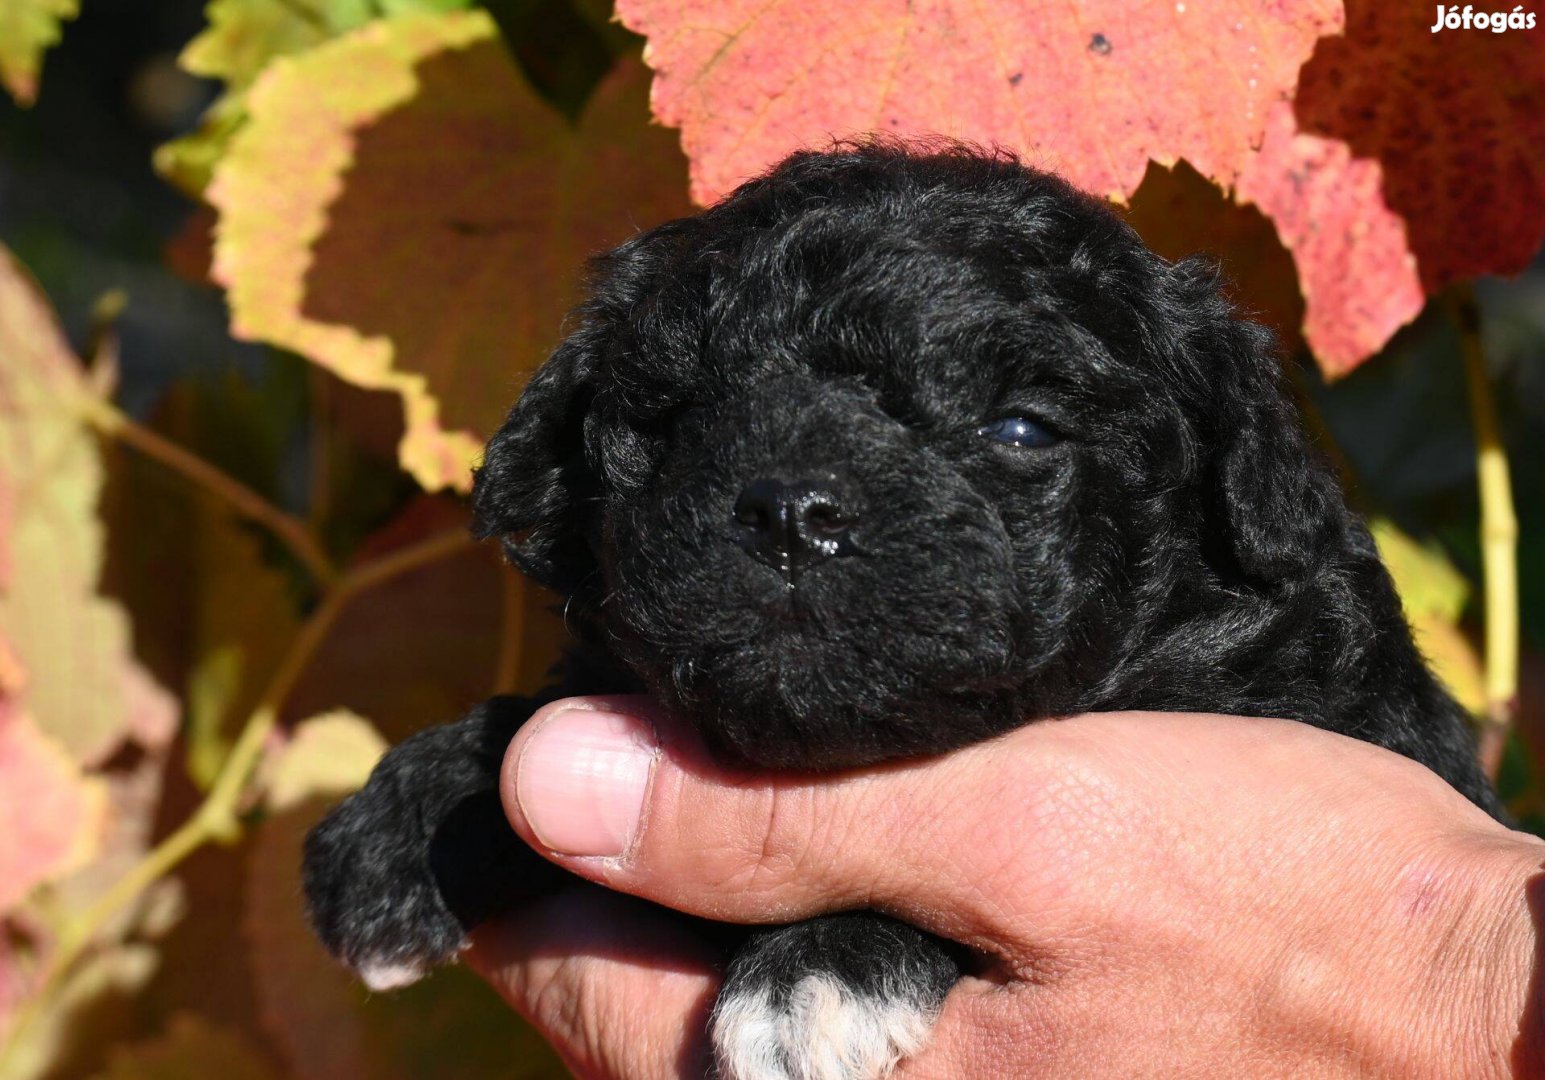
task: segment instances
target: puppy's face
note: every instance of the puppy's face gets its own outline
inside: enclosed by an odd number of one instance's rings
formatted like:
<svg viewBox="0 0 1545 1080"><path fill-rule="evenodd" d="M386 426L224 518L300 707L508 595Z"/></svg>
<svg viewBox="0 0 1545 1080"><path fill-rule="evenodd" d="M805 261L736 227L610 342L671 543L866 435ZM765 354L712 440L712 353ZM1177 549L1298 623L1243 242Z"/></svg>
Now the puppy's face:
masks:
<svg viewBox="0 0 1545 1080"><path fill-rule="evenodd" d="M797 158L712 210L644 235L603 259L579 328L536 378L491 446L475 499L486 531L510 536L515 561L561 591L653 690L694 718L720 753L763 766L833 767L949 748L1058 710L1086 704L1161 609L1181 618L1251 576L1250 556L1214 535L1230 528L1219 490L1227 456L1207 457L1208 439L1238 451L1240 439L1207 416L1222 364L1266 365L1261 334L1230 319L1209 283L1156 259L1110 214L1053 179L1001 160L954 154L923 157L877 149Z"/></svg>

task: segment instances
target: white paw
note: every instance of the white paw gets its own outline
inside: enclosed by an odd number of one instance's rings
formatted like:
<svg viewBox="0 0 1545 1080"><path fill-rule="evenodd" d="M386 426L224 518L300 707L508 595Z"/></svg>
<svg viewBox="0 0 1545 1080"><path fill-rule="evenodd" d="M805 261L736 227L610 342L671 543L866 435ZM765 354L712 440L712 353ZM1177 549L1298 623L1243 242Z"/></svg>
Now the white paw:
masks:
<svg viewBox="0 0 1545 1080"><path fill-rule="evenodd" d="M368 962L360 965L357 970L359 977L371 991L381 992L398 989L412 984L420 980L425 974L425 969L418 964L400 962Z"/></svg>
<svg viewBox="0 0 1545 1080"><path fill-rule="evenodd" d="M766 990L720 998L713 1016L712 1033L719 1070L724 1080L875 1080L886 1075L898 1061L923 1047L934 1019L932 1012L902 998L888 999L859 995L827 976L805 976L793 987L785 1008L776 1008L772 994Z"/></svg>

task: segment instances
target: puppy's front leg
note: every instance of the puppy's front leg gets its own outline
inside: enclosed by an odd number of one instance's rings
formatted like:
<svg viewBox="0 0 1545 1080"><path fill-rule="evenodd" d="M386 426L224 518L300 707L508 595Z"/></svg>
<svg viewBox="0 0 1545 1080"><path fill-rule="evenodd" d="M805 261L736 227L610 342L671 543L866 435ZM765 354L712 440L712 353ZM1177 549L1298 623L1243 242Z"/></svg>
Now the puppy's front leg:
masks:
<svg viewBox="0 0 1545 1080"><path fill-rule="evenodd" d="M305 890L311 919L324 945L376 990L412 983L432 967L451 961L466 945L468 932L483 921L555 886L563 873L530 850L516 835L502 812L497 784L504 751L517 729L542 702L534 699L498 697L481 704L459 721L422 731L390 750L376 767L365 787L331 811L307 838L304 861Z"/></svg>
<svg viewBox="0 0 1545 1080"><path fill-rule="evenodd" d="M874 1080L924 1045L946 995L962 973L954 953L943 940L871 911L828 916L753 933L732 960L713 1012L712 1033L719 1073L723 1080Z"/></svg>

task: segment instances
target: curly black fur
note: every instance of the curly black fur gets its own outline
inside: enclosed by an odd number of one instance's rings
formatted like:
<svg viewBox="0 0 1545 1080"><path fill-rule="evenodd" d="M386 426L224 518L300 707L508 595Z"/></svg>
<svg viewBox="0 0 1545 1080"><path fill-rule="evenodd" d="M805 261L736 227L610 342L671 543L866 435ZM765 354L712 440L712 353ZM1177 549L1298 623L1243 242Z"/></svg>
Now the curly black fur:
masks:
<svg viewBox="0 0 1545 1080"><path fill-rule="evenodd" d="M1105 205L1003 154L873 143L796 155L711 209L642 234L599 259L573 332L537 374L490 445L473 496L480 534L501 537L515 564L560 595L611 689L634 680L691 720L724 759L772 768L838 768L951 749L1038 718L1094 710L1153 708L1289 717L1381 744L1427 765L1480 805L1496 813L1462 714L1423 665L1372 541L1299 429L1267 331L1236 316L1206 262L1161 260ZM339 880L362 869L350 849L377 781L319 831L308 870L313 911L330 946L359 965L358 911L334 902ZM982 430L1003 417L1027 418L1052 436L1045 446L1007 446ZM409 951L431 961L448 953L419 939Z"/></svg>

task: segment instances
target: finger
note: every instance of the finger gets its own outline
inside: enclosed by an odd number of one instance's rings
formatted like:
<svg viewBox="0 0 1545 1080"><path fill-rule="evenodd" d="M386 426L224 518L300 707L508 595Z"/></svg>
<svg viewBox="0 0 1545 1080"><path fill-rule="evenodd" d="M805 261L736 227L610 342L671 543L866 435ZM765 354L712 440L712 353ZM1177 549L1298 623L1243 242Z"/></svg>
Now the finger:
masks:
<svg viewBox="0 0 1545 1080"><path fill-rule="evenodd" d="M1062 769L1055 736L1025 732L926 761L820 776L742 775L713 764L692 735L641 697L566 699L545 707L519 732L506 757L501 787L513 825L531 845L582 877L682 910L724 921L786 921L839 908L878 908L968 944L1001 928L1003 888L994 887L1048 839L1047 818L1075 799L1076 777Z"/></svg>
<svg viewBox="0 0 1545 1080"><path fill-rule="evenodd" d="M708 1073L709 1052L705 1033L713 996L717 991L719 950L692 931L687 919L635 899L586 885L579 885L476 930L466 961L546 1037L576 1076L590 1080L699 1080Z"/></svg>
<svg viewBox="0 0 1545 1080"><path fill-rule="evenodd" d="M583 1080L699 1080L708 1074L712 1053L706 1030L712 1001L718 990L719 952L680 918L637 899L582 885L476 931L465 960L549 1041L571 1071ZM1027 1009L997 985L967 976L948 996L927 1046L898 1067L894 1080L941 1080L945 1077L1003 1075L1045 1058L1050 1027L1041 1020L1045 1008Z"/></svg>

